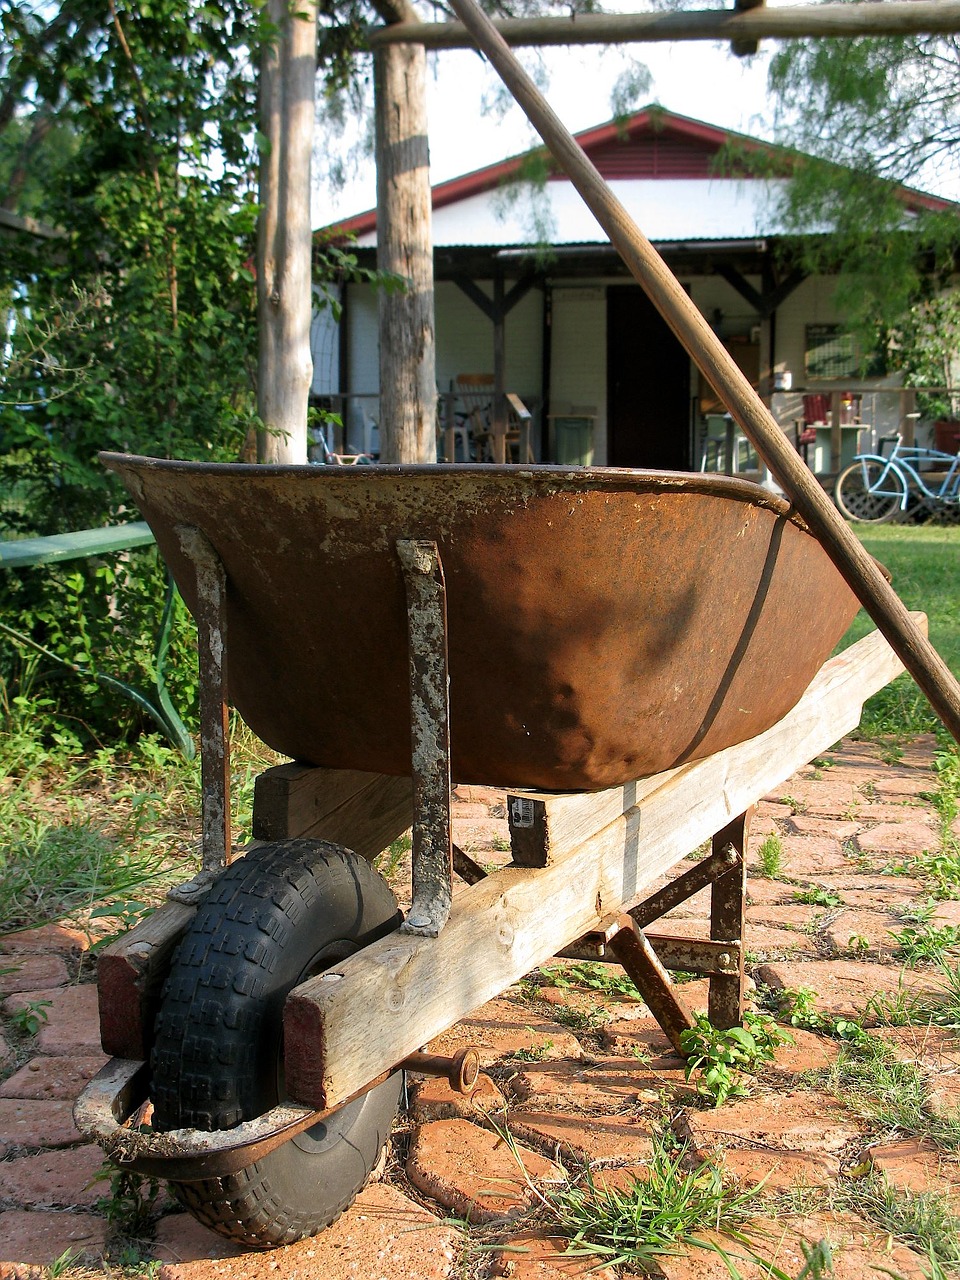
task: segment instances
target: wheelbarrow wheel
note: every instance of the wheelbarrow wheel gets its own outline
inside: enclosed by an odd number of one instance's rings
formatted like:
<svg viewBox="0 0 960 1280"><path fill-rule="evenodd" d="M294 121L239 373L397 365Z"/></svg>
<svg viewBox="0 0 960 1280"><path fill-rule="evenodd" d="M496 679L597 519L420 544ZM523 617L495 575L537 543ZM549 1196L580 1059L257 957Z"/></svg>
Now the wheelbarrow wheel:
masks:
<svg viewBox="0 0 960 1280"><path fill-rule="evenodd" d="M152 1057L154 1124L160 1131L178 1128L223 1130L258 1116L285 1099L281 1013L289 989L394 929L401 919L395 897L381 876L356 854L321 841L294 840L260 847L226 869L201 907L175 954L158 1017ZM402 1072L397 1072L323 1121L234 1175L171 1185L175 1195L199 1221L227 1238L253 1248L271 1248L311 1235L333 1222L354 1199L374 1168L389 1135L400 1099Z"/></svg>

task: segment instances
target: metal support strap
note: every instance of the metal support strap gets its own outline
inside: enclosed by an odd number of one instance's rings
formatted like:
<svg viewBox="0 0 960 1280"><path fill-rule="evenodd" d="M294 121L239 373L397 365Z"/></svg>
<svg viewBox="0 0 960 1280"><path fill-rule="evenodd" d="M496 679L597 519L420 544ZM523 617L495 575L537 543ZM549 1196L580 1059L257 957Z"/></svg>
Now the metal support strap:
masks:
<svg viewBox="0 0 960 1280"><path fill-rule="evenodd" d="M437 937L449 915L452 898L451 791L446 601L443 571L438 549L435 542L401 539L396 544L404 578L407 602L414 809L412 856L413 901L401 932Z"/></svg>

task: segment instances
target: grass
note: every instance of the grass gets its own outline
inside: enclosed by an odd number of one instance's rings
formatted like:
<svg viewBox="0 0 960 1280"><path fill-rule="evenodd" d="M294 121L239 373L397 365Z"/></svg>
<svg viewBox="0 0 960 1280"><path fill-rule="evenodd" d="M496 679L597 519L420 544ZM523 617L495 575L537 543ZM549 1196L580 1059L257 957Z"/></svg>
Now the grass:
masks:
<svg viewBox="0 0 960 1280"><path fill-rule="evenodd" d="M960 526L891 525L868 529L853 525L853 529L868 551L890 571L894 588L910 610L921 609L928 614L930 638L953 673L960 673L960 576L956 571L960 558ZM931 731L938 723L925 698L910 678L905 674L870 699L865 708L861 728L868 736L897 735ZM861 610L841 644L845 648L875 628L875 623Z"/></svg>
<svg viewBox="0 0 960 1280"><path fill-rule="evenodd" d="M8 774L0 787L0 935L61 920L120 933L160 899L169 885L194 875L199 858L200 761L189 762L151 737L145 737L128 753L101 751L90 757L78 757L53 745L32 753L25 768L6 742L0 749L0 773ZM242 725L233 734L233 802L235 839L240 843L250 838L254 775L275 760Z"/></svg>
<svg viewBox="0 0 960 1280"><path fill-rule="evenodd" d="M583 1178L543 1190L541 1199L550 1232L558 1233L569 1239L568 1253L592 1258L598 1266L626 1266L646 1271L657 1257L676 1253L686 1247L698 1247L721 1256L736 1273L735 1262L743 1258L758 1259L744 1228L759 1206L756 1191L736 1192L725 1185L718 1169L708 1163L688 1171L686 1147L672 1147L668 1139L658 1140L645 1178L624 1190L596 1183L587 1169ZM728 1237L725 1246L704 1233L716 1233ZM774 1269L771 1275L783 1276Z"/></svg>

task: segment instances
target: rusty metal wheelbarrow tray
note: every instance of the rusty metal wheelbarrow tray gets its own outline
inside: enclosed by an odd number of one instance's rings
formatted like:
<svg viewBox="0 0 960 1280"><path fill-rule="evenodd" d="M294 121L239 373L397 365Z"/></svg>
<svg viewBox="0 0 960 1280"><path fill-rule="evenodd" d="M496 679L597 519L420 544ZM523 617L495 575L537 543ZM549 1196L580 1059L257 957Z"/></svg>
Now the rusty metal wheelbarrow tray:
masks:
<svg viewBox="0 0 960 1280"><path fill-rule="evenodd" d="M201 530L225 567L231 702L268 745L304 763L398 775L411 772L405 588L395 548L399 539L432 539L439 547L446 583L450 679L452 776L456 781L580 791L600 790L702 758L763 732L794 706L851 621L858 603L824 552L782 500L753 484L727 477L606 469L416 466L351 469L198 464L104 454L137 501L190 608L196 607L196 570L180 539L184 526Z"/></svg>

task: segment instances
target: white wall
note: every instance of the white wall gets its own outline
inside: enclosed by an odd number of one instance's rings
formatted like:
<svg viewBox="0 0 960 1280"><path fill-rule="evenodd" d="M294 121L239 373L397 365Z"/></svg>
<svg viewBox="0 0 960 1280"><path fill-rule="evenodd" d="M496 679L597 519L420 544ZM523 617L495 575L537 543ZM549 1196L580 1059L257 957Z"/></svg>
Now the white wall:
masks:
<svg viewBox="0 0 960 1280"><path fill-rule="evenodd" d="M607 460L607 354L606 287L593 285L555 287L553 291L551 354L550 410L555 416L593 410L596 414L594 426L594 465L605 465Z"/></svg>

